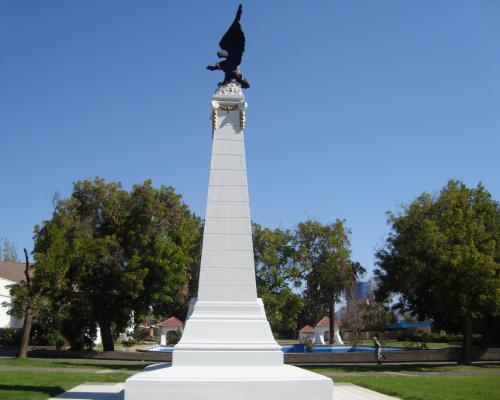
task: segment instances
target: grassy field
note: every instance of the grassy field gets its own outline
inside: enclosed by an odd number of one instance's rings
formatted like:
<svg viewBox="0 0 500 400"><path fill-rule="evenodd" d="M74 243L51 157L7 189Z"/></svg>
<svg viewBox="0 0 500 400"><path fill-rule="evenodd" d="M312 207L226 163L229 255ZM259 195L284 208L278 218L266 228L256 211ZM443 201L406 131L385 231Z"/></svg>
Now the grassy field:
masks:
<svg viewBox="0 0 500 400"><path fill-rule="evenodd" d="M117 373L109 374L62 373L46 372L20 372L0 371L0 399L5 400L44 400L62 393L84 382L122 382L127 379L130 375Z"/></svg>
<svg viewBox="0 0 500 400"><path fill-rule="evenodd" d="M410 372L434 373L455 371L464 372L470 370L477 374L480 371L499 371L500 364L456 365L381 365L311 366L306 369L332 376L335 382L349 382L405 400L500 400L500 375L454 376L392 376L384 372ZM69 359L29 359L23 360L0 358L0 366L27 367L41 367L63 368L68 372L40 371L0 371L0 400L45 400L84 382L124 382L133 372L141 370L148 364L143 362ZM107 373L75 372L75 368L112 371ZM370 372L370 376L358 374ZM373 373L379 374L373 377Z"/></svg>
<svg viewBox="0 0 500 400"><path fill-rule="evenodd" d="M34 367L65 368L69 373L45 371L41 372L27 371L0 371L0 400L45 400L64 392L84 382L124 382L133 372L143 370L149 363L133 361L90 360L74 359L38 359L32 358L23 360L7 358L0 358L0 366L25 367ZM104 374L74 372L74 368L94 370L112 370L113 372Z"/></svg>
<svg viewBox="0 0 500 400"><path fill-rule="evenodd" d="M500 376L478 376L456 377L401 377L385 376L349 377L344 376L333 379L337 382L350 382L385 394L401 398L403 400L500 400Z"/></svg>
<svg viewBox="0 0 500 400"><path fill-rule="evenodd" d="M462 345L455 343L429 342L425 344L428 349L453 348L458 348ZM393 347L401 347L405 348L410 347L413 345L417 345L419 344L409 342L392 340L384 342L384 346ZM373 341L369 340L364 340L356 343L359 345L373 346ZM345 343L350 345L353 343L347 342Z"/></svg>
<svg viewBox="0 0 500 400"><path fill-rule="evenodd" d="M303 366L302 367L315 372L332 374L339 373L345 373L382 372L439 372L462 371L472 370L475 371L479 371L487 369L500 369L500 363L486 363L484 364L475 364L469 365L451 364L443 365L423 364L395 365L391 364L373 365L349 365Z"/></svg>
<svg viewBox="0 0 500 400"><path fill-rule="evenodd" d="M340 377L335 379L336 382L350 382L361 386L406 400L500 400L500 376L448 377L384 377L372 376L370 377ZM1 372L0 377L0 399L5 400L44 400L57 395L77 385L88 381L95 382L122 382L130 375L118 373L102 375L98 374L89 374L73 373L69 374L38 372L25 373L21 372Z"/></svg>
<svg viewBox="0 0 500 400"><path fill-rule="evenodd" d="M125 361L82 359L52 359L34 358L22 359L0 358L0 365L13 366L47 367L68 368L106 369L121 370L129 370L138 371L143 369L148 365L153 364L148 362L132 361Z"/></svg>
<svg viewBox="0 0 500 400"><path fill-rule="evenodd" d="M384 364L379 366L375 365L344 365L322 366L310 366L306 368L312 371L324 374L331 377L336 382L350 382L379 392L406 400L500 400L500 375L486 375L486 373L499 372L500 364L496 363L486 364L460 365L455 364L441 365L422 364L410 365L396 365ZM415 373L432 373L432 376L391 376L390 373ZM477 375L471 376L439 376L439 373L450 373L455 372L466 375L468 370ZM362 373L371 373L363 377Z"/></svg>

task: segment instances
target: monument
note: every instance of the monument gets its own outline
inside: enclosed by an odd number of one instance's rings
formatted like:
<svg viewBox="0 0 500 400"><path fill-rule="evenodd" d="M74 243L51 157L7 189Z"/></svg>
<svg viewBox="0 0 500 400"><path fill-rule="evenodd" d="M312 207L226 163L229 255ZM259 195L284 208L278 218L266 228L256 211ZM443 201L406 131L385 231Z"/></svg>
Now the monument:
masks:
<svg viewBox="0 0 500 400"><path fill-rule="evenodd" d="M125 384L125 400L163 399L182 400L297 400L301 399L331 400L333 396L333 381L327 377L283 363L284 356L281 348L273 337L261 299L257 297L244 143L244 132L247 106L242 89L250 86L239 70L245 39L240 22L242 8L240 4L233 23L220 42L221 51L217 54L225 61L206 67L211 70L224 70L225 78L212 97L212 151L198 291L198 297L191 302L182 338L174 348L172 366L154 366L129 378Z"/></svg>

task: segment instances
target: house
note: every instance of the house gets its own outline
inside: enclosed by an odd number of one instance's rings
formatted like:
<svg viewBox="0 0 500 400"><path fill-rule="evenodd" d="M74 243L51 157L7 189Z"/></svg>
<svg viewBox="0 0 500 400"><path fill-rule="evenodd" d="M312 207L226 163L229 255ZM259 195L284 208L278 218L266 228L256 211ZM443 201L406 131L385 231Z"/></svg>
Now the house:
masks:
<svg viewBox="0 0 500 400"><path fill-rule="evenodd" d="M315 338L314 340L315 344L324 344L329 342L329 317L325 315L315 326ZM340 345L344 345L339 333L339 329L340 325L337 321L334 321L334 343Z"/></svg>
<svg viewBox="0 0 500 400"><path fill-rule="evenodd" d="M306 325L298 331L299 335L299 340L302 344L306 339L313 339L314 337L314 328L309 325Z"/></svg>
<svg viewBox="0 0 500 400"><path fill-rule="evenodd" d="M182 321L177 318L173 316L161 322L158 326L160 329L160 345L167 346L167 333L170 332L183 331L184 325Z"/></svg>
<svg viewBox="0 0 500 400"><path fill-rule="evenodd" d="M313 328L308 325L305 326L299 330L299 338L302 343L307 337L313 338L315 344L323 345L329 342L329 317L325 315L321 320L317 322ZM339 328L340 324L336 321L334 321L334 332L335 344L344 345L339 333Z"/></svg>
<svg viewBox="0 0 500 400"><path fill-rule="evenodd" d="M139 323L137 327L140 329L140 334L141 338L149 340L154 338L157 325L157 319L148 319L144 321ZM132 324L128 326L125 333L124 331L124 336L129 336L133 334L134 329L133 318L132 316Z"/></svg>
<svg viewBox="0 0 500 400"><path fill-rule="evenodd" d="M8 312L12 299L10 295L9 286L13 284L18 283L25 279L24 271L25 267L25 263L0 262L0 328L22 328L24 320L8 314Z"/></svg>

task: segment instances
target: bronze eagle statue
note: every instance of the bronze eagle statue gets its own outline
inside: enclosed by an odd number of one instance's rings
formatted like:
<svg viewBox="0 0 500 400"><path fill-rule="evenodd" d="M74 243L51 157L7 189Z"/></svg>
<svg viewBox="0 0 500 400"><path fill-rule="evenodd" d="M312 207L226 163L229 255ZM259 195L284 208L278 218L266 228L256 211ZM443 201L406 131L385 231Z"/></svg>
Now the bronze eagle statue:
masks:
<svg viewBox="0 0 500 400"><path fill-rule="evenodd" d="M217 52L217 56L224 59L223 61L207 66L207 69L212 71L217 70L221 70L225 73L224 81L218 85L224 85L234 80L240 84L242 88L249 88L250 86L246 79L239 70L239 66L241 63L245 47L245 36L240 22L242 11L242 5L240 4L233 22L218 44L222 50Z"/></svg>

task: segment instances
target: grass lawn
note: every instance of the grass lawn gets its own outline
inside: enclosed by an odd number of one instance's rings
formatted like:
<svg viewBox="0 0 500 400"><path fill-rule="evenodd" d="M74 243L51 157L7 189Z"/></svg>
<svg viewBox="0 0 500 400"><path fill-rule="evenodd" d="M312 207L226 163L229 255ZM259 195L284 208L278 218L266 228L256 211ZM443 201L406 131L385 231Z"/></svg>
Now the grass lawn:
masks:
<svg viewBox="0 0 500 400"><path fill-rule="evenodd" d="M20 372L0 371L0 399L5 400L44 400L62 393L84 382L123 382L131 375L116 373L110 374L80 373L29 372Z"/></svg>
<svg viewBox="0 0 500 400"><path fill-rule="evenodd" d="M125 370L135 370L139 371L143 369L148 365L153 364L149 362L133 361L96 360L92 359L55 359L33 358L22 359L6 358L0 358L0 365L13 366L47 367L68 368L108 369Z"/></svg>
<svg viewBox="0 0 500 400"><path fill-rule="evenodd" d="M462 346L456 343L452 343L430 342L426 342L426 347L429 349L452 348L458 348ZM411 345L411 342L399 341L392 340L385 342L384 346L393 347L403 347L405 348ZM373 346L373 341L369 340L365 340L357 342L358 345L362 345ZM352 344L347 342L346 344Z"/></svg>
<svg viewBox="0 0 500 400"><path fill-rule="evenodd" d="M451 365L392 365L386 364L381 366L372 365L322 366L311 366L306 368L315 372L332 374L335 382L349 382L406 400L500 400L500 375L490 375L446 377L440 376L423 377L395 376L353 376L348 374L353 372L416 371L429 372L475 370L500 369L500 364ZM130 375L130 371L142 370L148 363L143 362L69 359L29 359L23 360L0 358L0 365L12 366L47 367L67 368L67 372L0 371L0 400L45 400L85 382L124 382ZM71 368L109 369L114 371L107 374L71 372ZM336 372L344 375L335 376Z"/></svg>
<svg viewBox="0 0 500 400"><path fill-rule="evenodd" d="M338 373L363 372L402 372L406 371L423 372L443 372L454 371L473 370L496 369L500 369L500 363L486 363L482 364L461 365L459 364L437 365L430 364L398 365L389 364L375 365L344 365L306 366L300 366L303 368L319 373L329 373L333 374Z"/></svg>
<svg viewBox="0 0 500 400"><path fill-rule="evenodd" d="M404 400L500 400L500 376L479 376L457 377L401 377L385 376L349 377L341 376L343 377L333 378L335 382L350 382L373 390L400 398Z"/></svg>

